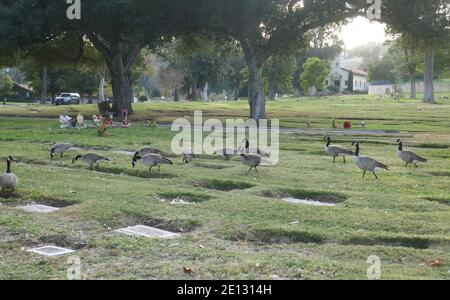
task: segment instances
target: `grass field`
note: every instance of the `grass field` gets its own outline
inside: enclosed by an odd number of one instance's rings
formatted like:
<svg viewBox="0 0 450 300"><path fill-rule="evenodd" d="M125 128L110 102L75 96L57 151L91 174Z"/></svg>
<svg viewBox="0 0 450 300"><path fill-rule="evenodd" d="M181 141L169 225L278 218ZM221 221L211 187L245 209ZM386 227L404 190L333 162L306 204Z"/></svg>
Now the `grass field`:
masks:
<svg viewBox="0 0 450 300"><path fill-rule="evenodd" d="M12 154L19 162L13 165L13 171L20 179L16 197L0 200L0 279L65 279L69 266L66 257L47 259L23 250L31 247L48 244L73 248L81 259L83 276L90 279L367 279L368 257L375 254L381 258L382 279L450 279L450 103L427 105L404 99L400 103L360 96L302 100L290 99L268 103L268 112L271 118L280 118L283 127L327 129L331 127L332 119L354 121L365 120L369 130L387 130L387 135L337 136L334 142L349 148L354 139L361 140L362 154L376 158L391 166L391 171L380 174L381 178L378 182L371 175L362 180L362 174L351 162L334 164L323 152L323 135L281 135L281 160L278 165L261 167L258 173L247 174L248 168L242 165L237 157L228 163L219 157L201 156L189 165L183 165L181 157L170 155L170 143L174 133L167 129L145 126L144 121L169 122L177 117L192 116L193 110L202 110L206 118L246 117L247 105L244 101L234 103L156 103L136 105L135 126L129 129L111 129L106 137L98 137L94 129L78 130L61 130L57 121L58 113L75 113L80 110L87 115L95 112L95 106L63 107L31 106L0 106L0 158ZM84 153L91 151L108 156L112 161L101 165L99 170L89 171L85 165L70 163L77 151L69 152L63 161L49 159L49 149L53 142L72 142ZM163 166L162 172L149 175L143 166L132 169L130 156L121 151L134 151L145 145L151 145L161 149L176 162L173 166ZM116 233L117 228L142 224L182 233L181 237L170 240L135 238ZM395 136L389 131L406 131L405 147L430 159L429 163L418 168L406 168L396 155ZM53 214L34 214L18 210L16 206L33 202L64 207ZM335 207L320 207L290 204L278 199L289 196L336 202ZM180 196L193 205L173 205L169 201ZM190 276L182 271L184 267L194 269ZM428 260L440 260L438 266L431 266Z"/></svg>

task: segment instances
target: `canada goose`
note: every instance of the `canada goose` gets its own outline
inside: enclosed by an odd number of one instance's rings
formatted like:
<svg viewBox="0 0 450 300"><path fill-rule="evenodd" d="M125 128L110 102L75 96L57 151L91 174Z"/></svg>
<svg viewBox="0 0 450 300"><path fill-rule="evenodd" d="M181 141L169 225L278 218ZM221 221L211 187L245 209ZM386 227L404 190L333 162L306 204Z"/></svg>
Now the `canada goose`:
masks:
<svg viewBox="0 0 450 300"><path fill-rule="evenodd" d="M133 159L134 161L137 156L143 157L149 154L155 154L162 155L162 151L159 150L155 148L151 147L146 147L141 149L134 154L134 157Z"/></svg>
<svg viewBox="0 0 450 300"><path fill-rule="evenodd" d="M344 165L346 162L346 156L353 156L354 153L352 151L335 146L332 146L331 143L331 138L328 136L327 136L323 139L325 139L327 143L326 144L324 147L326 153L332 157L333 157L333 163L335 163L337 157L341 156L343 157Z"/></svg>
<svg viewBox="0 0 450 300"><path fill-rule="evenodd" d="M156 154L149 154L145 156L135 156L132 161L132 165L134 169L135 167L137 162L140 161L144 165L149 167L149 173L151 173L153 167L159 166L158 167L158 171L160 171L162 163L163 164L168 164L173 165L172 161L160 155Z"/></svg>
<svg viewBox="0 0 450 300"><path fill-rule="evenodd" d="M400 159L404 161L406 164L406 168L410 164L414 164L418 169L418 163L421 162L426 163L428 159L423 158L412 152L403 150L403 141L400 139L398 139L397 142L399 146L397 153Z"/></svg>
<svg viewBox="0 0 450 300"><path fill-rule="evenodd" d="M356 166L362 170L364 171L363 174L363 179L365 176L367 171L372 172L377 180L379 178L378 177L375 172L379 170L389 170L389 167L371 158L365 157L360 157L359 154L360 150L360 146L358 142L353 142L351 145L356 147L356 150L353 156L353 160Z"/></svg>
<svg viewBox="0 0 450 300"><path fill-rule="evenodd" d="M248 139L244 139L245 147L245 153L250 154L256 154L267 157L270 157L270 154L264 151L263 151L259 148L252 148L250 147L250 143Z"/></svg>
<svg viewBox="0 0 450 300"><path fill-rule="evenodd" d="M250 154L244 153L244 152L241 148L241 152L240 159L242 163L250 167L250 169L248 173L250 173L253 168L254 168L257 173L257 167L261 164L262 160L262 158L260 155L254 154Z"/></svg>
<svg viewBox="0 0 450 300"><path fill-rule="evenodd" d="M215 151L214 154L219 154L223 156L226 161L230 161L229 160L238 153L237 152L235 149L229 148L224 148Z"/></svg>
<svg viewBox="0 0 450 300"><path fill-rule="evenodd" d="M188 164L195 158L196 158L196 155L189 150L184 150L183 153L183 163Z"/></svg>
<svg viewBox="0 0 450 300"><path fill-rule="evenodd" d="M66 152L72 148L73 147L71 144L67 143L55 143L57 144L53 145L50 151L50 155L52 159L54 158L54 154L56 153L60 154L61 158L62 159L65 152Z"/></svg>
<svg viewBox="0 0 450 300"><path fill-rule="evenodd" d="M72 161L72 163L74 163L80 159L82 159L83 162L89 165L91 170L93 169L93 165L96 164L97 166L97 170L99 167L99 163L103 161L110 161L110 159L93 153L89 153L84 155L79 155L75 157Z"/></svg>
<svg viewBox="0 0 450 300"><path fill-rule="evenodd" d="M7 165L7 169L5 173L1 176L0 177L0 186L2 191L5 192L10 193L14 192L15 189L17 185L18 181L17 177L12 173L11 172L11 162L15 162L15 160L10 156L6 158Z"/></svg>

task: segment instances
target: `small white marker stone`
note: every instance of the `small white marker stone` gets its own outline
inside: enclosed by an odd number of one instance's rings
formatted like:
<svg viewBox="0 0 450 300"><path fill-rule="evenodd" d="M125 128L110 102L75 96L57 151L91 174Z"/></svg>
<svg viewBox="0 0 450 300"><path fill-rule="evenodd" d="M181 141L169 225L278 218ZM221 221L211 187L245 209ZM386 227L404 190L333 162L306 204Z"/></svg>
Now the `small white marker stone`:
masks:
<svg viewBox="0 0 450 300"><path fill-rule="evenodd" d="M316 206L333 207L337 205L333 203L328 203L311 200L302 199L290 198L282 198L283 201L295 204L299 204Z"/></svg>
<svg viewBox="0 0 450 300"><path fill-rule="evenodd" d="M116 232L123 233L128 235L145 237L150 238L161 238L168 239L178 237L181 235L179 234L170 232L155 228L142 225L136 225L138 226L129 227L117 230L116 231Z"/></svg>
<svg viewBox="0 0 450 300"><path fill-rule="evenodd" d="M36 248L28 250L26 251L29 252L39 254L44 256L51 257L59 256L68 254L76 252L74 250L53 246L43 246L45 247Z"/></svg>
<svg viewBox="0 0 450 300"><path fill-rule="evenodd" d="M37 204L30 204L32 205L28 205L19 207L18 208L29 212L44 213L51 213L59 210L59 208L57 208L49 206Z"/></svg>

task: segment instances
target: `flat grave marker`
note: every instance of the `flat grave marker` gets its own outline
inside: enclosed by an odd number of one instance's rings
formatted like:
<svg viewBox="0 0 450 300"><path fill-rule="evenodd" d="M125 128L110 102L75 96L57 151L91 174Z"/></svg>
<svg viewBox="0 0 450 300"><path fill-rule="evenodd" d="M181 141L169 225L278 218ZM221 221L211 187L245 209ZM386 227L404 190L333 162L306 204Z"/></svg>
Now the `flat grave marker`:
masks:
<svg viewBox="0 0 450 300"><path fill-rule="evenodd" d="M55 246L42 246L44 247L35 248L27 250L27 252L39 254L48 257L52 257L64 255L76 252L73 250Z"/></svg>
<svg viewBox="0 0 450 300"><path fill-rule="evenodd" d="M45 213L50 213L58 211L60 208L53 207L39 204L29 204L31 205L21 206L17 208L24 210L28 212Z"/></svg>
<svg viewBox="0 0 450 300"><path fill-rule="evenodd" d="M150 238L161 238L168 239L178 237L180 236L180 234L167 231L147 226L142 225L139 225L135 226L124 228L115 231L117 232L133 236L138 236Z"/></svg>
<svg viewBox="0 0 450 300"><path fill-rule="evenodd" d="M316 206L329 207L333 207L337 205L333 203L331 203L321 202L308 199L298 199L289 197L287 198L283 198L282 201L288 202L294 204L298 204Z"/></svg>

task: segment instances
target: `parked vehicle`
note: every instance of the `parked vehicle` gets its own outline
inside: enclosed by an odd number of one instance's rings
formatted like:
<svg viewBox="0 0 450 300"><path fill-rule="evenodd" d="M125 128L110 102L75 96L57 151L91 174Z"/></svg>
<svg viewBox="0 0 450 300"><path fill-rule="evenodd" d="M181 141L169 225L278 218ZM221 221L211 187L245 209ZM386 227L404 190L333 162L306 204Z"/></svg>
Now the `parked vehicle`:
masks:
<svg viewBox="0 0 450 300"><path fill-rule="evenodd" d="M61 93L60 95L56 97L53 104L58 106L59 105L69 105L80 104L81 102L81 98L79 94L75 93Z"/></svg>

